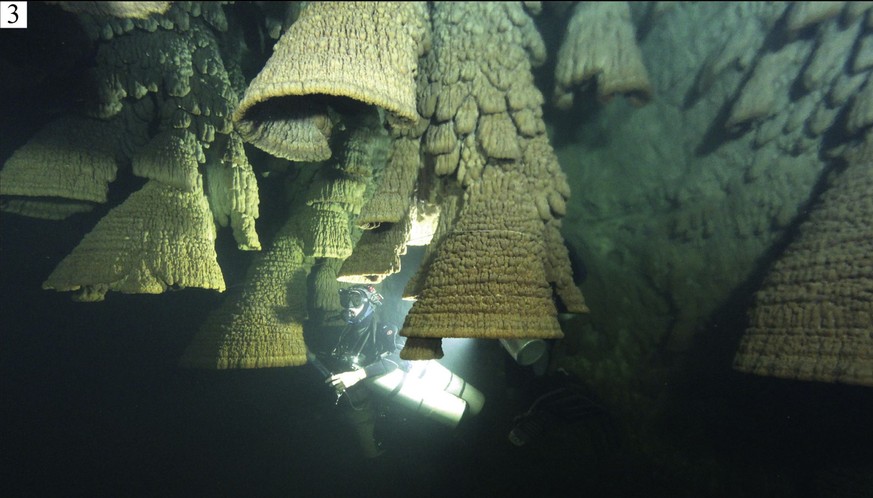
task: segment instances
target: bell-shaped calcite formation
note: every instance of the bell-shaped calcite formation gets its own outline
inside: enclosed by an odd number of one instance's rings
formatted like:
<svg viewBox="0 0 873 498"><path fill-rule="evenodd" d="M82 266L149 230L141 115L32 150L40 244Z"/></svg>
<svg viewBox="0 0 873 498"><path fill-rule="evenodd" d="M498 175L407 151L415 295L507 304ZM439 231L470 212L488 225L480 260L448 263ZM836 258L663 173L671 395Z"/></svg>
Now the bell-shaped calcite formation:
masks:
<svg viewBox="0 0 873 498"><path fill-rule="evenodd" d="M484 172L482 180L468 187L459 219L451 232L441 244L427 272L420 295L408 314L401 332L405 337L532 338L563 338L557 318L557 313L543 266L542 224L527 191L527 182L522 175L490 168Z"/></svg>
<svg viewBox="0 0 873 498"><path fill-rule="evenodd" d="M733 367L741 371L765 376L873 386L873 194L873 132L868 131L866 144L849 156L849 165L822 196L819 204L800 228L800 233L773 267L756 295L748 328L740 344Z"/></svg>
<svg viewBox="0 0 873 498"><path fill-rule="evenodd" d="M352 253L351 217L357 215L365 202L366 194L373 181L374 171L382 168L385 162L389 145L389 137L382 127L380 120L367 119L377 117L377 113L367 113L367 117L350 118L343 133L338 134L337 138L342 144L335 160L320 167L305 195L305 204L310 208L312 215L307 222L304 234L307 256L344 259Z"/></svg>
<svg viewBox="0 0 873 498"><path fill-rule="evenodd" d="M361 229L373 229L384 223L398 223L405 217L410 205L410 200L413 193L421 162L420 157L420 139L400 135L391 141L390 150L386 165L379 175L374 193L361 210L356 222Z"/></svg>
<svg viewBox="0 0 873 498"><path fill-rule="evenodd" d="M646 104L651 98L652 90L631 19L628 2L579 2L575 7L558 54L555 76L556 83L553 99L558 108L567 109L572 106L574 88L595 79L597 86L597 95L601 101L607 101L617 94L626 95L633 104L640 105Z"/></svg>
<svg viewBox="0 0 873 498"><path fill-rule="evenodd" d="M544 233L545 249L543 262L547 280L555 286L555 292L560 299L567 313L588 313L590 310L586 304L582 293L575 284L573 280L573 273L567 248L564 243L563 237L560 232L561 220L555 218L544 225Z"/></svg>
<svg viewBox="0 0 873 498"><path fill-rule="evenodd" d="M296 234L296 216L286 223L268 249L256 254L242 288L231 294L222 306L209 315L179 361L182 366L195 368L224 369L280 367L301 365L307 363L302 321L306 318L307 278L310 264L304 258L302 242Z"/></svg>
<svg viewBox="0 0 873 498"><path fill-rule="evenodd" d="M539 236L547 249L541 253L548 281L552 283L568 311L587 312L581 293L573 284L568 255L560 235L558 219L565 215L570 189L549 141L542 115L543 97L534 82L532 67L545 59L545 46L524 6L518 3L482 2L445 2L432 5L433 46L422 62L428 81L419 87L419 112L431 122L422 137L422 152L428 166L420 177L454 178L460 188L474 185L491 169L520 173L526 183L527 201L532 203L543 224L531 232ZM419 271L409 282L404 293L404 299L414 299L424 289L424 280L443 237L450 232L455 219L451 212L441 221Z"/></svg>
<svg viewBox="0 0 873 498"><path fill-rule="evenodd" d="M337 312L343 309L339 300L339 290L346 286L337 280L337 275L343 263L342 259L328 258L319 258L313 267L314 277L314 298L312 302L312 308L319 311L326 312Z"/></svg>
<svg viewBox="0 0 873 498"><path fill-rule="evenodd" d="M239 113L244 114L249 107L274 97L320 95L343 97L380 107L408 120L417 120L415 97L415 76L419 56L427 49L427 8L425 2L311 2L301 13L297 20L276 44L273 55L251 84L240 105Z"/></svg>
<svg viewBox="0 0 873 498"><path fill-rule="evenodd" d="M305 246L305 251L308 256L319 258L334 258L343 259L351 255L353 250L348 213L339 206L331 204L321 204L316 207L306 208L308 215L306 220L303 224L303 230L302 234Z"/></svg>
<svg viewBox="0 0 873 498"><path fill-rule="evenodd" d="M260 250L261 246L254 222L259 216L259 195L257 179L245 153L242 139L236 132L227 136L224 153L220 161L211 161L206 165L205 174L210 205L217 224L223 227L230 224L239 249L244 250Z"/></svg>
<svg viewBox="0 0 873 498"><path fill-rule="evenodd" d="M411 226L408 215L398 223L388 223L382 224L377 228L363 232L352 253L343 263L337 277L339 281L349 283L376 283L380 282L392 274L399 272L401 268L401 256L406 254L406 243Z"/></svg>
<svg viewBox="0 0 873 498"><path fill-rule="evenodd" d="M43 288L61 291L80 291L78 299L88 301L101 301L107 291L157 294L172 288L197 287L225 291L225 284L215 251L216 229L201 185L193 192L186 192L151 180L140 190L132 194L120 205L112 209L55 269L43 284Z"/></svg>
<svg viewBox="0 0 873 498"><path fill-rule="evenodd" d="M61 118L48 124L22 147L15 151L0 171L0 194L4 197L20 197L36 200L40 198L55 198L92 203L103 203L107 201L108 184L116 179L118 150L121 130L117 129L117 123L71 116ZM40 217L39 212L20 209L26 213Z"/></svg>
<svg viewBox="0 0 873 498"><path fill-rule="evenodd" d="M457 220L460 210L462 194L459 188L456 186L440 196L439 215L430 243L426 247L424 255L417 271L407 282L402 294L403 301L415 301L422 290L424 280L440 246L450 232Z"/></svg>
<svg viewBox="0 0 873 498"><path fill-rule="evenodd" d="M236 128L247 142L274 156L292 161L309 162L320 162L331 158L329 140L332 129L332 124L325 106L314 103L302 103L298 105L288 99L274 98L267 104L256 106L247 111L244 116L238 112L236 116ZM247 94L254 91L249 87Z"/></svg>
<svg viewBox="0 0 873 498"><path fill-rule="evenodd" d="M422 338L408 337L404 346L399 355L402 359L412 361L437 359L441 359L444 355L442 348L442 339L438 338Z"/></svg>
<svg viewBox="0 0 873 498"><path fill-rule="evenodd" d="M413 121L419 118L416 111L415 80L418 58L427 48L429 42L427 8L425 2L312 2L306 6L297 20L279 40L270 59L249 86L234 116L247 140L268 152L292 160L306 160L291 158L278 139L293 139L291 124L314 114L300 107L301 97L316 95L347 98L355 101L380 107L406 120ZM309 139L317 138L317 133L293 131ZM286 116L297 113L292 122Z"/></svg>
<svg viewBox="0 0 873 498"><path fill-rule="evenodd" d="M135 153L132 159L132 170L135 175L159 181L167 185L189 192L193 192L201 181L199 170L199 165L206 161L200 144L194 135L186 129L180 129L170 128L159 133Z"/></svg>

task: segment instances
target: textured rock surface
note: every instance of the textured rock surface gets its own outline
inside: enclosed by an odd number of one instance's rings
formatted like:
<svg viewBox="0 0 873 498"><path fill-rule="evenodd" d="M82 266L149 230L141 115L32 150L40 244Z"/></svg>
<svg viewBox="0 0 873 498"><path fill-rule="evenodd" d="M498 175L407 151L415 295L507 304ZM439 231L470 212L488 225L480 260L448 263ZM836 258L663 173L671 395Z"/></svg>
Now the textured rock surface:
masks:
<svg viewBox="0 0 873 498"><path fill-rule="evenodd" d="M430 122L421 140L426 165L434 169L425 176L438 185L431 190L442 196L463 198L455 221L453 209L441 209L441 219L423 264L404 294L418 298L406 318L402 333L410 337L560 337L550 285L556 272L546 270L545 265L570 269L566 253L556 249L553 243L546 244L546 224L560 225L570 191L545 132L542 112L543 96L534 83L532 68L545 60L545 46L531 17L520 3L448 3L434 5L432 16L433 47L422 62L423 80L419 86L419 113ZM563 278L555 290L563 303L577 313L587 310L576 286ZM420 353L437 354L433 344ZM560 231L549 233L561 241Z"/></svg>
<svg viewBox="0 0 873 498"><path fill-rule="evenodd" d="M612 381L645 374L635 371L649 352L662 348L685 352L696 341L708 318L734 289L753 276L758 261L792 226L828 165L826 135L838 142L848 130L838 117L867 102L857 94L869 71L854 72L851 62L865 16L855 16L852 23L835 16L806 27L819 35L796 38L777 22L787 13L785 4L733 3L708 5L678 4L654 17L646 16L638 4L635 18L651 21L639 43L655 93L650 105L636 110L619 100L598 108L597 117L575 125L578 115L555 122L556 149L571 186L584 186L584 194L569 199L562 233L587 267L587 279L581 286L592 312L589 328L610 332L612 339L586 351L577 365L582 376Z"/></svg>
<svg viewBox="0 0 873 498"><path fill-rule="evenodd" d="M558 62L555 71L556 85L552 99L559 108L567 109L572 107L574 87L596 82L596 94L601 101L608 101L616 94L625 95L639 106L649 101L652 93L647 71L636 39L635 28L631 21L629 5L625 2L579 2L575 6L561 47L557 55Z"/></svg>
<svg viewBox="0 0 873 498"><path fill-rule="evenodd" d="M855 267L830 256L868 247L825 227L838 246L801 248L806 260L785 273L802 291L768 280L759 300L766 312L755 332L758 356L748 364L791 378L815 378L829 382L803 382L738 373L730 365L747 325L746 312L766 273L798 233L811 233L803 223L844 170L837 156L871 130L872 2L629 2L633 40L648 74L651 101L639 109L621 91L606 103L597 94L599 76L571 84L573 106L556 108L556 70L574 9L609 7L566 2L470 3L430 2L432 49L417 62L415 111L424 118L411 124L381 108L378 125L394 142L391 167L372 177L389 214L357 219L347 180L332 182L290 208L308 221L314 208L341 208L353 225L400 230L408 217L412 239L420 206L440 206L428 249L413 248L401 261L407 271L423 257L422 270L408 281L407 296L422 298L430 288L465 297L445 308L505 307L507 330L558 324L565 337L551 343L549 371L542 378L513 363L495 340L409 338L404 358L440 358L488 395L486 418L460 428L463 434L409 447L429 464L403 467L410 492L462 488L472 493L626 496L873 496L870 487L870 387L844 384L864 373L844 360L865 360L863 337L836 324L866 318L844 271ZM115 181L109 183L106 203L3 194L2 207L3 361L10 455L39 469L11 477L10 494L153 493L153 469L168 469L171 494L245 494L252 483L282 492L290 479L335 467L318 464L318 454L361 474L346 485L353 493L372 483L394 493L399 481L380 479L345 452L345 434L336 430L333 400L309 368L213 373L175 371L176 355L202 326L186 360L206 368L278 367L303 363L302 326L333 327L339 258L309 258L304 230L283 230L291 193L307 193L317 168L336 172L337 163L307 164L274 157L243 141L243 135L260 133L311 160L342 156L342 136L362 104L323 95L273 99L250 117L310 119L301 129L250 129L229 119L248 81L255 77L309 2L175 2L167 12L139 20L70 13L33 1L29 29L4 31L0 76L5 110L0 146L4 162L44 125L65 114L104 120L122 137ZM199 173L215 225L234 228L218 232L216 252L229 290L224 306L216 292L190 290L155 296L110 296L105 304L82 306L35 287L98 220L148 181L189 187ZM578 424L550 424L537 445L507 449L505 425L565 371L599 407ZM493 200L495 231L456 233L482 205L473 195L494 172L526 179ZM181 148L162 157L190 159L184 176L162 161L134 172L130 166L177 132ZM83 57L67 64L45 63L39 55L63 59L72 43L62 22L38 31L47 11L61 21L82 21ZM377 284L386 298L383 315L397 320L411 303L397 299L408 275L401 271ZM515 317L502 289L516 292L515 305L531 301L519 289L536 289L542 321ZM178 242L196 252L210 244L188 243L176 233L160 246L177 263L200 254L179 254ZM400 235L378 253L389 261L367 278L395 271ZM820 327L800 329L814 339L798 345L785 326L812 318ZM766 348L773 344L805 361L782 366ZM376 231L358 239L359 227L351 226L350 243L363 250ZM128 225L141 226L156 206L144 204ZM532 275L540 263L543 276L519 283L513 265ZM75 91L76 83L97 95L96 107ZM99 284L87 289L80 297L98 299L104 291ZM513 475L500 464L512 461L530 471ZM437 484L441 465L459 479ZM62 222L30 221L8 214L59 218ZM389 452L386 469L411 454ZM316 479L320 491L331 493L332 479ZM830 354L836 339L855 346ZM266 249L261 255L236 251L257 246ZM436 305L422 299L418 317ZM478 248L465 262L451 258ZM589 306L589 315L562 313ZM35 169L26 179L52 176ZM262 458L238 459L254 450ZM479 462L497 462L492 473Z"/></svg>
<svg viewBox="0 0 873 498"><path fill-rule="evenodd" d="M118 166L120 134L114 124L94 119L75 117L66 117L54 121L44 128L25 145L12 155L0 171L0 196L53 197L98 203L106 202L109 183L115 180Z"/></svg>
<svg viewBox="0 0 873 498"><path fill-rule="evenodd" d="M215 250L216 231L201 183L191 192L185 192L152 180L104 217L70 254L57 267L43 284L43 288L61 291L79 291L78 299L85 301L101 301L108 290L129 293L161 293L170 288L199 287L224 291L225 284Z"/></svg>
<svg viewBox="0 0 873 498"><path fill-rule="evenodd" d="M413 121L418 118L415 103L415 77L418 58L428 46L427 15L425 4L420 2L313 2L305 7L297 20L279 40L269 61L248 87L235 116L247 140L269 153L295 161L324 160L330 156L327 140L330 131L321 108L311 109L301 108L299 103L284 109L281 101L310 96L341 97L381 107L403 119ZM307 146L302 149L293 143L302 139Z"/></svg>
<svg viewBox="0 0 873 498"><path fill-rule="evenodd" d="M195 286L223 290L224 284L214 248L208 249L203 244L216 242L215 220L223 226L230 222L240 249L258 249L260 245L255 227L259 204L257 183L238 136L232 136L231 115L242 87L239 50L220 45L228 29L222 3L181 2L150 8L148 15L114 16L101 4L102 12L80 11L77 17L86 34L95 42L88 83L94 88L77 111L57 120L12 156L3 169L3 202L11 212L58 219L83 210L87 205L63 200L107 202L108 184L120 176L129 187L128 172L149 180L145 187L113 210L47 281L47 286L60 290L86 289L78 298L101 299L107 290L153 293L176 287ZM213 210L209 219L201 219L203 206ZM212 174L206 179L202 173L210 169Z"/></svg>
<svg viewBox="0 0 873 498"><path fill-rule="evenodd" d="M470 186L465 193L464 206L452 231L441 243L438 253L429 265L416 302L408 314L401 334L408 337L557 338L562 336L540 254L544 252L541 223L534 206L524 189L525 182L522 176L488 169L481 182Z"/></svg>
<svg viewBox="0 0 873 498"><path fill-rule="evenodd" d="M739 347L734 366L739 370L760 375L806 380L859 384L873 386L873 195L873 131L865 144L850 156L847 169L839 173L800 228L800 233L772 268L756 296L748 328Z"/></svg>
<svg viewBox="0 0 873 498"><path fill-rule="evenodd" d="M257 254L249 269L244 286L229 295L221 307L210 313L180 360L181 366L197 368L220 369L257 368L295 366L306 363L306 348L303 335L303 321L306 316L307 291L306 280L312 263L304 260L302 240L297 235L299 219L290 218L266 250Z"/></svg>

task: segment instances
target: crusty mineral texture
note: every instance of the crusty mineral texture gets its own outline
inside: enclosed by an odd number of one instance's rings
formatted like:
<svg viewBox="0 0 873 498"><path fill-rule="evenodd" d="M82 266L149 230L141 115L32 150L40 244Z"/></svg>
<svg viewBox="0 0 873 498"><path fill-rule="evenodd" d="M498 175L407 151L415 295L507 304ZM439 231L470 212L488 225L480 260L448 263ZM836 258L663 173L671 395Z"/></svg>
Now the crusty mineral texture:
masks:
<svg viewBox="0 0 873 498"><path fill-rule="evenodd" d="M636 105L646 104L651 98L652 91L647 72L637 40L635 30L630 18L630 10L627 2L579 2L575 6L557 57L558 61L555 71L556 84L553 99L558 108L569 109L573 104L575 87L595 82L598 98L606 102L617 94L627 95Z"/></svg>
<svg viewBox="0 0 873 498"><path fill-rule="evenodd" d="M408 215L396 223L383 223L377 228L363 232L353 251L343 263L337 277L341 282L356 283L377 283L389 276L400 271L401 267L401 256L406 253L406 245L411 225Z"/></svg>
<svg viewBox="0 0 873 498"><path fill-rule="evenodd" d="M55 269L43 284L43 288L61 291L78 291L77 299L88 301L101 301L108 290L126 293L161 293L172 288L197 287L225 291L225 284L215 250L216 229L202 185L198 184L193 192L186 192L152 179L140 190L132 194L120 205L112 209Z"/></svg>
<svg viewBox="0 0 873 498"><path fill-rule="evenodd" d="M206 165L205 175L211 208L217 224L222 227L230 225L240 250L260 250L261 246L254 222L259 216L259 195L257 179L245 152L242 138L236 133L231 133L227 138L224 153L220 159L211 161Z"/></svg>
<svg viewBox="0 0 873 498"><path fill-rule="evenodd" d="M442 206L440 221L420 269L407 285L405 296L416 299L401 332L411 338L468 337L499 338L561 336L551 283L574 313L588 310L570 277L557 275L570 268L567 252L556 249L555 242L563 247L561 233L545 226L560 227L556 220L564 215L570 190L550 143L542 117L543 96L534 83L532 68L545 60L545 46L530 16L521 4L499 3L435 3L432 12L433 46L422 62L424 81L419 86L419 113L430 122L421 139L426 168L419 177L441 185L430 189L447 198L464 199L456 220L450 203Z"/></svg>
<svg viewBox="0 0 873 498"><path fill-rule="evenodd" d="M873 132L868 132L867 142L848 156L849 164L823 195L807 221L801 226L799 235L773 267L756 295L749 327L739 347L734 366L741 371L767 376L873 386L873 195Z"/></svg>
<svg viewBox="0 0 873 498"><path fill-rule="evenodd" d="M401 359L412 361L438 359L442 358L444 354L442 347L442 339L438 338L417 338L411 337L406 340L404 348L400 352Z"/></svg>
<svg viewBox="0 0 873 498"><path fill-rule="evenodd" d="M306 283L311 263L304 258L302 241L297 235L299 218L291 216L267 249L256 254L242 287L231 293L221 307L211 312L180 359L181 366L212 369L229 369L295 366L306 363L306 347L303 336L303 321L306 317L307 287Z"/></svg>
<svg viewBox="0 0 873 498"><path fill-rule="evenodd" d="M25 145L14 152L0 171L0 195L31 198L48 197L96 203L106 203L109 183L115 180L118 167L120 132L114 123L96 119L68 116L51 122Z"/></svg>
<svg viewBox="0 0 873 498"><path fill-rule="evenodd" d="M544 251L541 222L531 199L526 190L526 181L520 174L504 173L496 169L488 169L481 180L466 189L464 204L457 222L440 246L429 267L416 301L406 318L401 334L407 337L558 338L562 336L541 256Z"/></svg>
<svg viewBox="0 0 873 498"><path fill-rule="evenodd" d="M415 98L418 57L428 48L427 9L424 2L312 2L305 7L299 17L281 37L266 65L248 87L234 116L247 140L267 152L291 160L325 160L331 155L326 141L331 132L322 108L309 108L299 103L320 96L338 97L380 107L407 121L415 121L418 117ZM297 139L310 145L298 152Z"/></svg>
<svg viewBox="0 0 873 498"><path fill-rule="evenodd" d="M193 191L200 180L199 166L205 159L195 136L186 129L176 129L170 128L152 138L147 145L139 149L132 159L132 170L135 175L157 180L167 185L186 191Z"/></svg>

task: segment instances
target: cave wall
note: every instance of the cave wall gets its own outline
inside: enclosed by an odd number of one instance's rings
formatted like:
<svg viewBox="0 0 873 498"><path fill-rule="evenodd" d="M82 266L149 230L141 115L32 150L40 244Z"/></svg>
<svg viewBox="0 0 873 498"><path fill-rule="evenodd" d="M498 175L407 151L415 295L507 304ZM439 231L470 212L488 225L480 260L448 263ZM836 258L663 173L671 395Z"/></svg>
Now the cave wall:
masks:
<svg viewBox="0 0 873 498"><path fill-rule="evenodd" d="M623 98L573 108L557 115L552 129L556 151L573 190L564 227L565 238L584 264L585 276L580 285L592 312L565 323L568 335L557 363L588 379L608 396L629 397L640 384L659 385L695 343L714 339L706 334L732 333L706 326L712 315L771 262L804 214L825 174L834 166L833 153L870 123L864 110L870 71L870 16L858 5L847 4L730 2L726 3L641 3L632 5L638 40L653 88L653 100L639 109Z"/></svg>

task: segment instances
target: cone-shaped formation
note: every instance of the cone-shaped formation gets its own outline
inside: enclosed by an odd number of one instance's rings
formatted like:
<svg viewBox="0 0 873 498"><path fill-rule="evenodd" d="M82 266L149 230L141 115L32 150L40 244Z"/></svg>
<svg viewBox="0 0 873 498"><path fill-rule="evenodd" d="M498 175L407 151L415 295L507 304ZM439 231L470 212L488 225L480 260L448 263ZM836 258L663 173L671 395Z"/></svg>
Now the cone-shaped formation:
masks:
<svg viewBox="0 0 873 498"><path fill-rule="evenodd" d="M302 365L307 361L302 322L306 316L307 275L309 267L305 262L301 240L294 234L296 226L292 218L279 232L269 249L256 254L242 289L233 295L218 309L211 313L180 360L181 365L187 367L221 369L278 367Z"/></svg>
<svg viewBox="0 0 873 498"><path fill-rule="evenodd" d="M343 259L352 254L353 248L350 232L348 213L338 205L319 204L318 207L309 208L305 209L309 214L303 233L305 241L306 254L319 258L334 258Z"/></svg>
<svg viewBox="0 0 873 498"><path fill-rule="evenodd" d="M530 338L559 338L563 336L557 320L557 313L543 265L542 223L526 189L528 183L522 175L488 168L480 181L469 186L465 193L465 202L458 221L453 230L442 243L429 269L418 298L406 318L401 334L408 337Z"/></svg>
<svg viewBox="0 0 873 498"><path fill-rule="evenodd" d="M339 289L345 286L337 280L337 274L342 264L342 260L333 258L320 258L313 267L314 277L314 298L312 302L312 309L323 312L338 312L343 309L339 300Z"/></svg>
<svg viewBox="0 0 873 498"><path fill-rule="evenodd" d="M244 115L237 113L236 128L247 142L274 156L293 161L306 161L319 162L331 158L331 153L328 141L333 127L327 113L326 107L313 104L294 106L286 99L272 99L269 107L259 106L252 109Z"/></svg>
<svg viewBox="0 0 873 498"><path fill-rule="evenodd" d="M199 164L205 161L205 157L196 137L188 129L177 129L171 128L163 131L150 140L148 144L138 150L132 159L132 169L134 174L143 177L160 181L165 184L189 192L194 191L200 179Z"/></svg>
<svg viewBox="0 0 873 498"><path fill-rule="evenodd" d="M85 118L65 117L48 124L24 146L14 152L0 172L0 196L19 196L32 199L42 197L57 198L98 203L106 202L108 186L116 177L119 134L117 123Z"/></svg>
<svg viewBox="0 0 873 498"><path fill-rule="evenodd" d="M378 283L388 276L400 271L401 256L406 253L406 243L411 225L408 216L398 223L383 224L377 229L365 231L361 236L352 253L344 262L337 277L339 281L351 283Z"/></svg>
<svg viewBox="0 0 873 498"><path fill-rule="evenodd" d="M321 94L344 97L381 107L409 120L417 119L414 80L418 57L426 48L427 11L425 2L311 2L301 13L298 19L276 44L273 55L251 84L240 104L238 115L244 114L251 106L274 97Z"/></svg>
<svg viewBox="0 0 873 498"><path fill-rule="evenodd" d="M595 78L597 83L597 95L601 101L607 101L615 94L626 94L632 103L642 105L650 101L652 92L647 71L642 61L642 55L636 39L628 2L579 2L568 25L566 35L558 54L558 61L555 72L556 85L554 99L558 108L569 109L573 103L573 88Z"/></svg>
<svg viewBox="0 0 873 498"><path fill-rule="evenodd" d="M401 359L413 361L421 360L440 359L444 356L441 344L442 340L439 338L417 338L411 337L406 340L404 348L400 352Z"/></svg>
<svg viewBox="0 0 873 498"><path fill-rule="evenodd" d="M461 187L476 183L486 169L520 170L528 183L527 189L541 219L548 226L537 231L546 243L543 259L547 279L555 288L568 311L583 312L587 310L580 292L573 284L568 255L559 232L560 218L565 215L570 189L549 141L542 115L543 96L535 84L531 68L545 60L545 46L533 22L521 4L505 2L446 2L432 5L433 46L421 66L426 68L427 84L420 87L419 96L420 113L431 121L422 139L422 149L426 166L420 176L426 179L432 173L447 178L453 175ZM406 297L415 297L424 282L418 276L424 274L432 260L433 251L429 250L419 272L407 287ZM440 221L441 225L452 227L453 221Z"/></svg>
<svg viewBox="0 0 873 498"><path fill-rule="evenodd" d="M420 143L418 139L404 136L399 136L392 141L388 161L378 180L376 190L370 199L363 207L357 219L357 225L364 229L372 229L383 223L397 223L406 215L419 171L420 163L419 151Z"/></svg>
<svg viewBox="0 0 873 498"><path fill-rule="evenodd" d="M301 132L300 127L313 113L307 112L289 119L288 112L277 112L276 100L295 109L299 108L297 97L320 95L346 98L383 108L406 120L417 120L415 96L415 75L419 55L428 47L427 10L425 2L311 2L301 13L299 18L280 39L266 65L250 84L234 116L245 138L267 152L292 160L323 160L328 157L305 159L291 157L288 140L297 138L318 139L314 129L324 130L323 126L306 125L307 132ZM289 104L288 98L296 98Z"/></svg>
<svg viewBox="0 0 873 498"><path fill-rule="evenodd" d="M225 285L215 250L216 230L201 183L194 192L188 193L152 180L140 190L131 194L125 202L110 211L65 259L57 267L43 284L43 288L61 291L81 291L78 300L100 301L108 290L126 293L161 293L170 288L198 287L224 291Z"/></svg>
<svg viewBox="0 0 873 498"><path fill-rule="evenodd" d="M757 292L751 316L751 325L743 337L733 367L748 373L794 379L857 384L873 386L873 195L873 133L868 133L867 145L850 160L850 165L822 196L821 203L801 227L801 233L769 273L761 290Z"/></svg>

